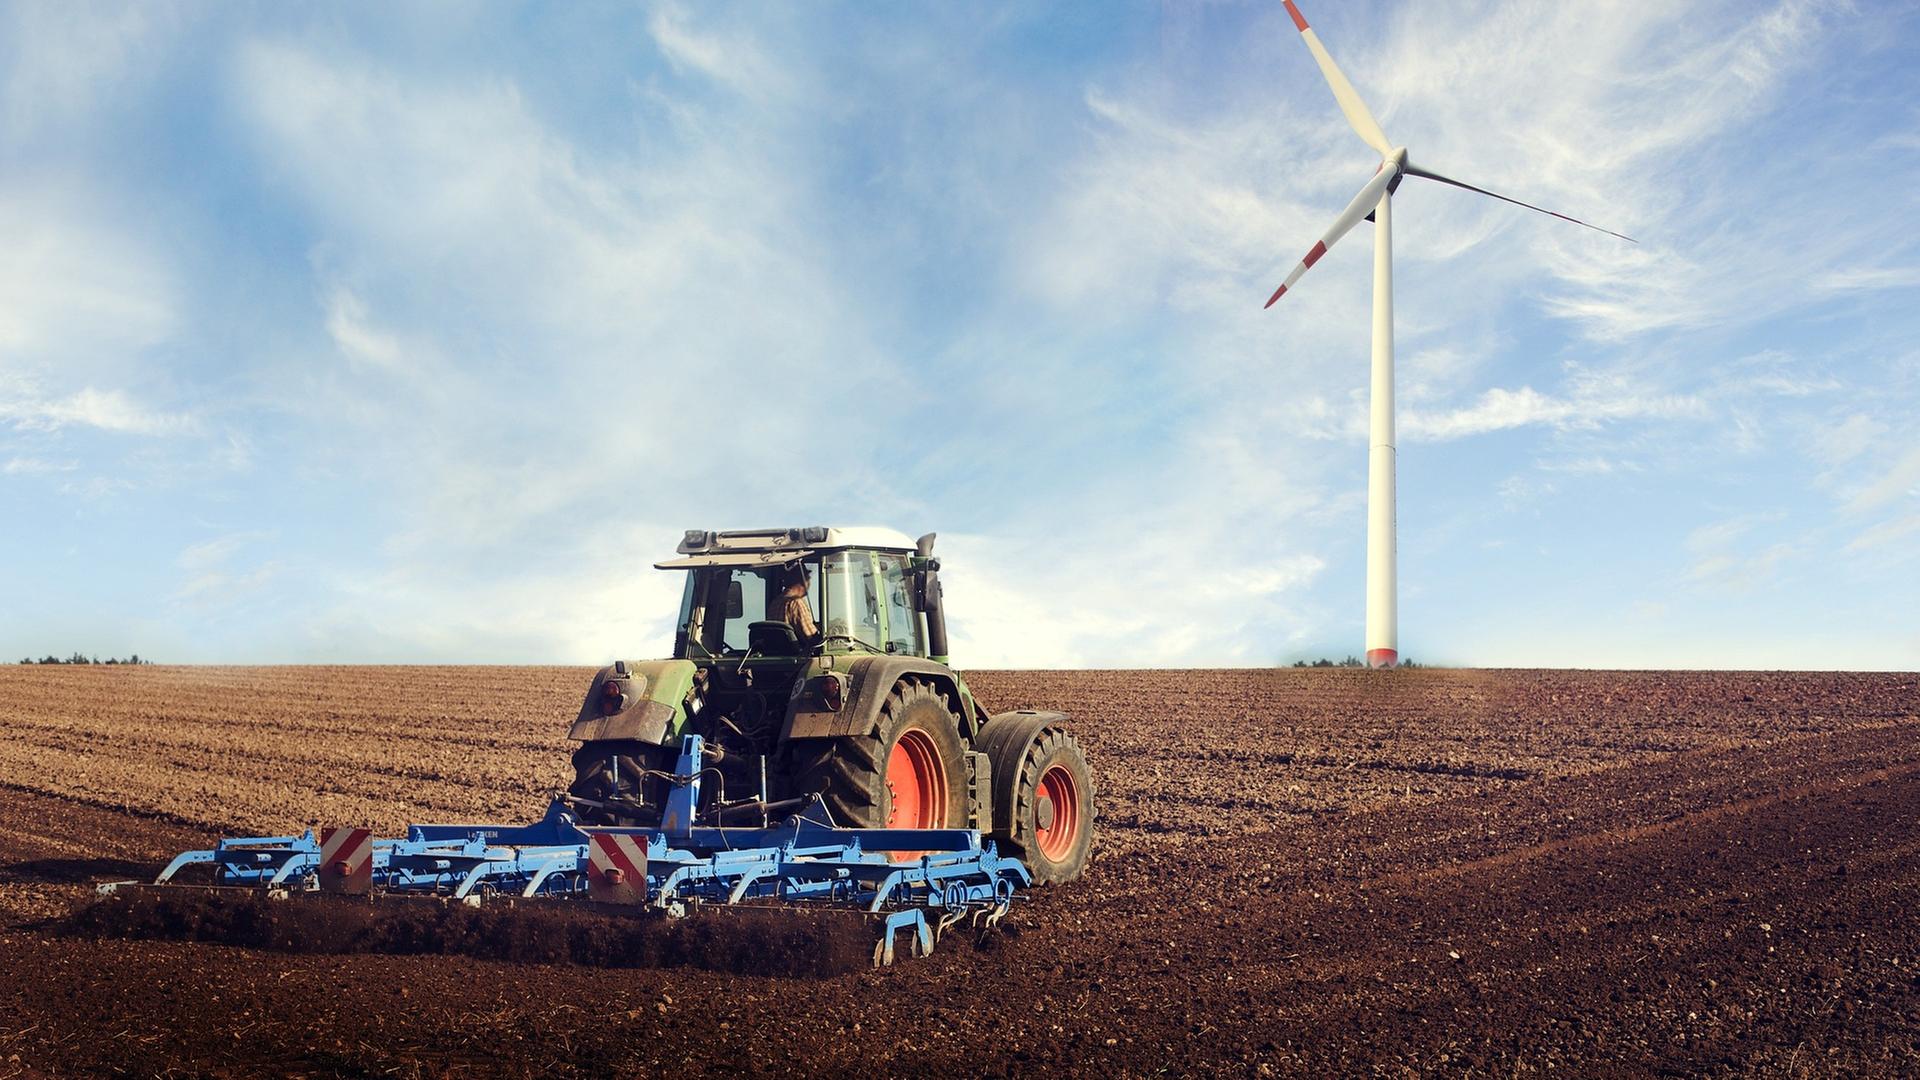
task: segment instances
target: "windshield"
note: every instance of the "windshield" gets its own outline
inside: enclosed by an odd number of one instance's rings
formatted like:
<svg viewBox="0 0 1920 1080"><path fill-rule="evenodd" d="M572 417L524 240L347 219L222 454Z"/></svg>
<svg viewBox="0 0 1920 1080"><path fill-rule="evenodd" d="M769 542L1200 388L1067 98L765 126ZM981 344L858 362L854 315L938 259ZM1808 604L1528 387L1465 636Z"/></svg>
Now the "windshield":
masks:
<svg viewBox="0 0 1920 1080"><path fill-rule="evenodd" d="M919 653L918 618L906 610L905 598L886 595L897 574L891 564L883 568L872 550L835 551L778 566L706 567L689 570L676 635L676 655L685 658L744 657L751 648L757 655L810 655L822 648ZM791 642L782 628L763 624L782 624L793 631ZM904 624L887 632L888 622Z"/></svg>

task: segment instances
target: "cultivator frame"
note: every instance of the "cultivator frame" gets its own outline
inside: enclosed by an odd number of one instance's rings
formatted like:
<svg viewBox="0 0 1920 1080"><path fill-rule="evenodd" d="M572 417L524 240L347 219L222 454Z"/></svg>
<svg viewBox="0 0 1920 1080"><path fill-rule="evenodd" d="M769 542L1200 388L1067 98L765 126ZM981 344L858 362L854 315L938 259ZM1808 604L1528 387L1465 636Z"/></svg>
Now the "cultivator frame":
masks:
<svg viewBox="0 0 1920 1080"><path fill-rule="evenodd" d="M974 829L849 829L835 826L818 795L781 824L756 827L695 825L705 746L698 734L684 740L660 828L580 826L564 798L556 798L540 821L527 825L435 824L410 826L404 839L375 838L365 829L324 829L299 836L223 838L212 849L181 852L150 885L123 881L100 886L103 895L143 888L180 888L174 877L190 866L211 866L215 886L264 890L277 897L302 892L434 897L476 905L500 899L588 901L611 910L681 918L708 906L789 906L846 911L864 916L878 925L874 964L893 963L897 933L908 932L913 956L929 954L944 931L960 923L991 927L1032 879L1019 860L1003 856Z"/></svg>

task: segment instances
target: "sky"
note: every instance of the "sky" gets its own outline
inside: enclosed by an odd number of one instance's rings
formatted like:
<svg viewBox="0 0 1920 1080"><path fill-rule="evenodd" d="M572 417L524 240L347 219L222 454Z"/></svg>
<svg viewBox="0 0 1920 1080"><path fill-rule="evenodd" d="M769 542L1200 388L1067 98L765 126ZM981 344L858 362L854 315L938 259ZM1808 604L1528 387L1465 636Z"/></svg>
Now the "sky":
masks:
<svg viewBox="0 0 1920 1080"><path fill-rule="evenodd" d="M1270 311L1260 305L1379 163L1348 127L1279 2L1127 4L79 4L20 0L0 7L0 657L135 653L169 662L593 663L666 654L680 582L652 568L686 529L865 523L938 534L958 667L1259 666L1362 652L1371 225L1361 224ZM1633 245L1443 185L1407 179L1394 200L1401 654L1420 662L1479 666L1920 668L1920 117L1920 8L1908 2L1303 2L1307 15L1392 139L1425 167L1634 235Z"/></svg>

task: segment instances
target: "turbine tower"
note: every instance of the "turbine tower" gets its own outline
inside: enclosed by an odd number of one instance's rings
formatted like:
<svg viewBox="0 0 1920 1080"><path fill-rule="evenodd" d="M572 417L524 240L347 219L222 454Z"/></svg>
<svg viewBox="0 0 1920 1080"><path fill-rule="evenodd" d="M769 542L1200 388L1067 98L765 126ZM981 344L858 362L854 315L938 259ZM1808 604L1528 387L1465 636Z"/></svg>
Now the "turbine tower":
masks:
<svg viewBox="0 0 1920 1080"><path fill-rule="evenodd" d="M1271 308L1334 244L1364 218L1375 222L1371 368L1367 553L1366 658L1371 667L1390 667L1397 663L1396 455L1393 395L1393 353L1391 199L1404 175L1416 176L1482 194L1634 242L1630 237L1414 166L1405 147L1395 147L1309 25L1293 0L1282 1L1333 92L1336 102L1359 137L1383 157L1375 174L1265 303Z"/></svg>

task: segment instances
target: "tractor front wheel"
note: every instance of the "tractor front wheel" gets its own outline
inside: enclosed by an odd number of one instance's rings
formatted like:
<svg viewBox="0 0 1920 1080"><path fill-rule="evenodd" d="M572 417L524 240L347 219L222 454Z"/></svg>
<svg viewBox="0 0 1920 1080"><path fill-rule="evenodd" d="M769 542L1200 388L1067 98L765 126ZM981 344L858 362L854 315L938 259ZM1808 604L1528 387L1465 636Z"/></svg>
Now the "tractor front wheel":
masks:
<svg viewBox="0 0 1920 1080"><path fill-rule="evenodd" d="M1082 875L1090 853L1094 819L1094 791L1090 767L1078 741L1061 729L1046 729L1031 744L1019 763L1013 785L1009 832L995 834L1009 853L1018 857L1040 885L1071 881Z"/></svg>

